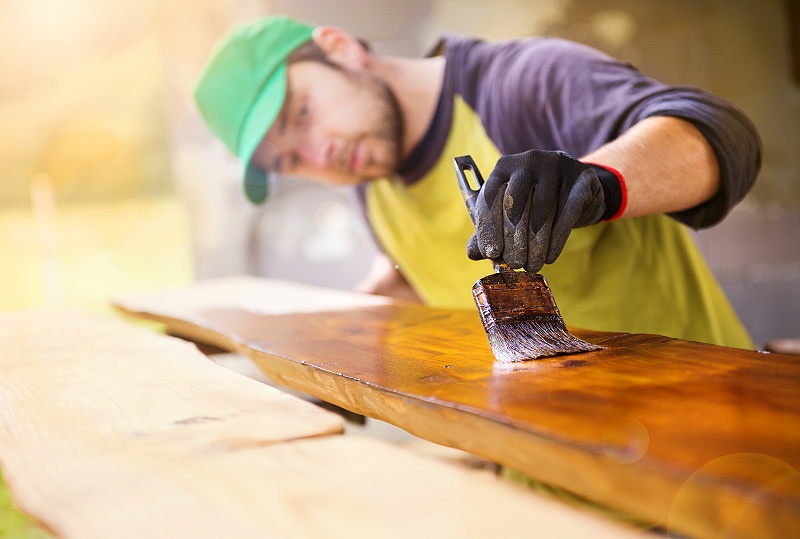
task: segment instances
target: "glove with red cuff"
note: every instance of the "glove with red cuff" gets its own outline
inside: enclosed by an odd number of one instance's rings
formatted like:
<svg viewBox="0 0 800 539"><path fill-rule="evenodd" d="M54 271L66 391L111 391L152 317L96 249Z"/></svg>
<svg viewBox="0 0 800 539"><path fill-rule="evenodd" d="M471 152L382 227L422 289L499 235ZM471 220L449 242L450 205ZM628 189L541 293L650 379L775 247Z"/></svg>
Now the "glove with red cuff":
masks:
<svg viewBox="0 0 800 539"><path fill-rule="evenodd" d="M501 157L478 195L475 208L476 232L470 237L467 247L468 257L474 260L502 258L512 268L536 272L545 264L554 262L562 251L572 229L618 218L624 212L627 201L627 191L622 174L608 167L580 161L561 151L530 150L523 153Z"/></svg>

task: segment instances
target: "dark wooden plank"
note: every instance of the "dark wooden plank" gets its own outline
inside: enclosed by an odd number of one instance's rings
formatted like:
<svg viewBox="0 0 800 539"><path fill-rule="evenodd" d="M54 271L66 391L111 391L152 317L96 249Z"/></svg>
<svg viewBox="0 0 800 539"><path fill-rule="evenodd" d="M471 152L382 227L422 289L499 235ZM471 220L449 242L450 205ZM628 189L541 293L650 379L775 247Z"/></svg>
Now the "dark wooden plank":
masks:
<svg viewBox="0 0 800 539"><path fill-rule="evenodd" d="M286 386L308 393L358 413L388 421L428 440L456 447L516 469L587 498L659 524L671 530L700 537L737 536L786 537L800 528L800 364L793 356L732 349L650 335L613 334L571 329L577 337L606 346L606 350L508 365L495 362L476 312L432 309L403 304L356 307L343 311L272 315L228 307L218 309L196 306L191 312L159 314L159 300L151 297L148 305L129 306L126 311L165 322L174 333L249 354L266 374ZM279 286L265 281L260 287Z"/></svg>

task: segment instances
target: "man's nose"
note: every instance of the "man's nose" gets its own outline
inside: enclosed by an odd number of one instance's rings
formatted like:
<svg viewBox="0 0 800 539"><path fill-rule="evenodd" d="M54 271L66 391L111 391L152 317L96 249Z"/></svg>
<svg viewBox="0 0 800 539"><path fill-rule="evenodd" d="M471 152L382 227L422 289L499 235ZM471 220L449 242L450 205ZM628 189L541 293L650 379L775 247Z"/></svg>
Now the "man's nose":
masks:
<svg viewBox="0 0 800 539"><path fill-rule="evenodd" d="M333 153L333 144L331 140L323 137L310 137L305 137L299 145L298 152L303 163L311 167L321 169L332 167Z"/></svg>

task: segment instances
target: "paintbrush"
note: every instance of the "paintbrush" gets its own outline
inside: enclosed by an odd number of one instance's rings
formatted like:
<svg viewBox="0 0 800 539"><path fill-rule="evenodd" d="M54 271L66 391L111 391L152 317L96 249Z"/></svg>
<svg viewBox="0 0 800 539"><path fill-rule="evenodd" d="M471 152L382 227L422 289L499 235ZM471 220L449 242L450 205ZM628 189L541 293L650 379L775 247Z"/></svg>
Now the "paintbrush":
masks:
<svg viewBox="0 0 800 539"><path fill-rule="evenodd" d="M492 261L496 273L479 279L471 289L493 353L499 362L510 363L557 355L585 352L605 348L577 338L568 331L545 278L537 273L514 270L500 258ZM475 201L484 181L471 155L454 158L457 178L472 222L476 225ZM464 171L472 172L475 188L471 185Z"/></svg>

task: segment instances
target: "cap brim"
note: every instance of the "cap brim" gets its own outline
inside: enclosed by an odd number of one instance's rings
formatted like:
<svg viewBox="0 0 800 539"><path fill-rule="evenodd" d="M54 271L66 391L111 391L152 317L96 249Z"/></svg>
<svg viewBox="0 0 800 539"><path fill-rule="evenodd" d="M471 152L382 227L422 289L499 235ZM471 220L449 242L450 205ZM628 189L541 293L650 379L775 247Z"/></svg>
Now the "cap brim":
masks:
<svg viewBox="0 0 800 539"><path fill-rule="evenodd" d="M257 204L263 203L268 196L270 173L251 162L253 154L276 119L284 102L287 82L286 67L285 63L278 66L273 74L266 82L248 115L241 134L239 154L244 164L244 187L245 193L250 201Z"/></svg>
<svg viewBox="0 0 800 539"><path fill-rule="evenodd" d="M270 175L263 169L251 163L246 163L243 175L243 186L245 194L250 201L255 204L263 204L268 196Z"/></svg>

